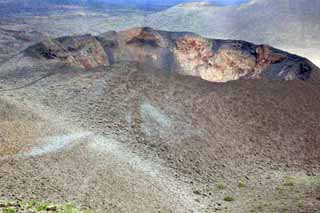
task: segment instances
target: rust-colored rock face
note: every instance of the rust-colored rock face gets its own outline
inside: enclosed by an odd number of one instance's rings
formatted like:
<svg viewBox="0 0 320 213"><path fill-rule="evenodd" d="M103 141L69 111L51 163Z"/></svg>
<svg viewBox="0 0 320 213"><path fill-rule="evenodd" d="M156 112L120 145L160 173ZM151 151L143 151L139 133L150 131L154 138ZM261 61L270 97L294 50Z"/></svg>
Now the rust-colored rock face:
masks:
<svg viewBox="0 0 320 213"><path fill-rule="evenodd" d="M160 39L154 34L150 32L142 30L139 30L136 35L129 37L127 41L126 42L127 45L133 44L139 46L144 46L148 45L152 47L156 48L160 46Z"/></svg>
<svg viewBox="0 0 320 213"><path fill-rule="evenodd" d="M227 48L221 48L214 57L210 59L210 64L213 64L209 68L200 70L200 76L204 79L211 81L221 82L225 82L242 78L248 76L255 75L255 58L251 55L249 55L240 51Z"/></svg>
<svg viewBox="0 0 320 213"><path fill-rule="evenodd" d="M211 61L214 55L212 48L211 43L204 39L197 37L187 36L178 39L175 43L176 47L173 52L177 62L179 64L181 72L185 74L195 75L197 76L200 69L207 69L213 65Z"/></svg>
<svg viewBox="0 0 320 213"><path fill-rule="evenodd" d="M142 64L147 64L159 69L175 72L185 75L197 76L209 81L216 82L224 82L241 79L298 80L319 79L319 69L306 59L271 47L266 45L257 45L243 41L221 40L207 39L191 33L182 33L159 31L154 30L150 28L134 28L128 30L117 32L108 32L98 37L94 37L89 35L73 37L65 37L44 42L30 48L27 52L37 56L41 56L51 60L59 61L69 65L77 66L86 69L90 69L102 65L106 66L123 61L130 61Z"/></svg>
<svg viewBox="0 0 320 213"><path fill-rule="evenodd" d="M266 45L261 45L256 48L257 58L257 65L263 66L272 64L281 62L282 61L286 58L284 55L281 55L273 52L271 47Z"/></svg>
<svg viewBox="0 0 320 213"><path fill-rule="evenodd" d="M232 80L236 80L253 72L256 64L254 56L242 51L240 47L236 47L228 45L223 45L216 43L216 45L221 47L216 48L211 40L195 37L186 36L178 39L176 43L177 48L174 51L176 59L181 68L181 73L197 76L210 81L220 82L224 82Z"/></svg>
<svg viewBox="0 0 320 213"><path fill-rule="evenodd" d="M147 64L159 69L171 70L172 60L173 59L171 51L168 47L169 44L167 38L160 32L155 31L149 28L134 28L129 30L118 32L114 42L117 43L117 46L111 50L116 61L132 61L137 62L141 64Z"/></svg>
<svg viewBox="0 0 320 213"><path fill-rule="evenodd" d="M160 46L160 40L158 36L153 33L143 30L140 27L135 29L122 32L119 35L118 42L120 45L120 51L122 52L122 56L120 56L120 60L122 59L132 61L130 60L137 61L142 63L146 63L149 61L155 60L159 57L159 53L157 53L158 49Z"/></svg>

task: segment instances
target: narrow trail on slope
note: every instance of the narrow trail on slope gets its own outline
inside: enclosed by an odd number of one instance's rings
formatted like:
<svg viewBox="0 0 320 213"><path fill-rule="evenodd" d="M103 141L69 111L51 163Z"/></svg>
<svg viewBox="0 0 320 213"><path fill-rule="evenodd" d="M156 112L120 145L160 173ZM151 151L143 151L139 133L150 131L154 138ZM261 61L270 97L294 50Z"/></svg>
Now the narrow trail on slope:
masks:
<svg viewBox="0 0 320 213"><path fill-rule="evenodd" d="M21 153L17 156L37 158L48 154L63 153L63 152L71 149L80 143L84 144L86 148L96 153L111 156L115 160L116 164L123 164L128 165L135 171L140 171L141 176L135 177L135 173L132 178L137 178L136 181L146 181L154 187L159 193L164 195L168 200L168 202L174 203L174 206L180 206L177 212L186 212L190 211L199 213L203 206L196 202L192 191L191 187L173 177L168 168L164 168L158 160L143 159L138 153L134 153L124 144L116 140L117 136L110 133L110 136L106 137L83 129L73 124L75 123L56 114L50 109L37 103L24 100L24 105L28 107L28 109L46 119L54 124L54 126L70 133L41 139L42 143L38 146L34 147L28 152ZM14 100L10 96L9 101L15 104L21 104ZM122 168L119 169L127 168L125 166Z"/></svg>

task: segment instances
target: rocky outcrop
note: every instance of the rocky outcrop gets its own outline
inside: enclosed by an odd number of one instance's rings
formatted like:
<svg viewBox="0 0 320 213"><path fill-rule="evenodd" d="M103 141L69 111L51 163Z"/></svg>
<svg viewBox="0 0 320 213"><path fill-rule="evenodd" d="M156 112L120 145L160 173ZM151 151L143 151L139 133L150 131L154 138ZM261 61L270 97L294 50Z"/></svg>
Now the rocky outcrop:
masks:
<svg viewBox="0 0 320 213"><path fill-rule="evenodd" d="M99 66L106 65L110 65L104 49L100 43L96 39L96 38L90 35L83 35L85 36L66 37L62 37L54 40L48 39L37 44L27 49L26 52L30 55L34 57L41 57L46 59L64 63L69 65L76 66L86 69L90 69Z"/></svg>
<svg viewBox="0 0 320 213"><path fill-rule="evenodd" d="M77 66L88 69L103 65L105 66L122 61L130 61L149 65L158 69L174 72L185 75L197 76L209 81L218 82L224 82L241 79L293 80L298 79L302 80L319 79L319 69L308 60L304 58L282 51L266 45L257 45L243 41L231 40L220 40L204 38L192 33L159 31L148 28L135 28L124 31L116 32L108 32L97 37L88 35L75 37L65 37L40 43L33 47L29 48L28 52L35 56L40 56L50 60L58 60L64 63Z"/></svg>

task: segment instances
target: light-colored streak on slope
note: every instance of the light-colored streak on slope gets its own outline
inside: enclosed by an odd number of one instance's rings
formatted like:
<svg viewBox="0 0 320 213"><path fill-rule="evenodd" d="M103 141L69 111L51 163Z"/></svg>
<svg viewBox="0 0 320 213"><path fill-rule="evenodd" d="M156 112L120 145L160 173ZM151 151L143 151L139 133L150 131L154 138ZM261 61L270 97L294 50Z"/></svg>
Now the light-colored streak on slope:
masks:
<svg viewBox="0 0 320 213"><path fill-rule="evenodd" d="M50 153L63 151L64 148L69 147L76 144L81 139L83 139L93 134L89 132L79 132L81 133L76 133L65 135L58 136L46 138L43 140L47 141L43 144L39 146L34 148L29 152L26 152L22 155L27 156L41 156Z"/></svg>

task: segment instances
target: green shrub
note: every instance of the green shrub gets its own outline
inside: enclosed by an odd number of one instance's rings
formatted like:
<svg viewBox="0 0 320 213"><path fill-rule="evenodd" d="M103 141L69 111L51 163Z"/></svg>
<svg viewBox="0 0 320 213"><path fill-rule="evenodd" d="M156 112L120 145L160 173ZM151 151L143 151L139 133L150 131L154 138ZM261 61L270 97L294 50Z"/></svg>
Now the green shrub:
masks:
<svg viewBox="0 0 320 213"><path fill-rule="evenodd" d="M98 211L88 210L81 210L79 209L75 206L71 204L58 205L42 203L43 202L34 201L24 202L26 201L6 202L0 202L1 205L7 208L2 209L2 212L0 208L0 213L7 213L26 212L30 212L35 213L42 212L73 213L95 213ZM17 206L17 209L12 207Z"/></svg>
<svg viewBox="0 0 320 213"><path fill-rule="evenodd" d="M282 185L287 186L294 186L294 182L292 181L287 181Z"/></svg>
<svg viewBox="0 0 320 213"><path fill-rule="evenodd" d="M246 186L247 185L243 182L241 180L238 184L238 187L241 188L245 188Z"/></svg>
<svg viewBox="0 0 320 213"><path fill-rule="evenodd" d="M296 179L294 177L290 176L285 176L284 179L284 186L294 186L295 185L295 181Z"/></svg>
<svg viewBox="0 0 320 213"><path fill-rule="evenodd" d="M220 182L216 184L216 188L219 190L222 190L226 188L225 184L222 182Z"/></svg>
<svg viewBox="0 0 320 213"><path fill-rule="evenodd" d="M227 202L231 202L235 200L232 196L226 196L226 198L225 196L223 200Z"/></svg>
<svg viewBox="0 0 320 213"><path fill-rule="evenodd" d="M2 208L2 213L16 213L16 210L12 208L4 208L3 210Z"/></svg>

